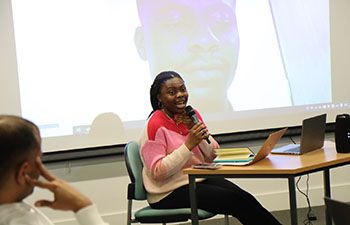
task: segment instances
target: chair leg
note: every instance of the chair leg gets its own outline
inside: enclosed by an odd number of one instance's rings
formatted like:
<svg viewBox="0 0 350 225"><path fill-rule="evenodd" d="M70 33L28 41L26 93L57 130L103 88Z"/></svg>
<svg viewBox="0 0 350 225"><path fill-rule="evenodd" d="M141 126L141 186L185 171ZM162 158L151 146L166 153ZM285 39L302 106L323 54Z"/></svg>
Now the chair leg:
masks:
<svg viewBox="0 0 350 225"><path fill-rule="evenodd" d="M131 225L132 221L132 201L130 198L128 201L127 217L127 225Z"/></svg>
<svg viewBox="0 0 350 225"><path fill-rule="evenodd" d="M225 225L229 225L229 216L226 214L224 215Z"/></svg>

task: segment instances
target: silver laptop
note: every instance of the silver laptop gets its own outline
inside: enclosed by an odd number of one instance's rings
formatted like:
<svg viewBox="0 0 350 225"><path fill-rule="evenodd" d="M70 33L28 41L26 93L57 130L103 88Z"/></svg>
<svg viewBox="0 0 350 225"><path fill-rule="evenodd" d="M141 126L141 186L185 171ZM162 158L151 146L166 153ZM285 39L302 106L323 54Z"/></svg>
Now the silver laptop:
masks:
<svg viewBox="0 0 350 225"><path fill-rule="evenodd" d="M323 114L309 118L303 120L302 124L301 139L300 144L291 144L277 148L273 149L271 153L276 154L294 154L298 155L322 148L324 144L325 137L326 117L327 114Z"/></svg>

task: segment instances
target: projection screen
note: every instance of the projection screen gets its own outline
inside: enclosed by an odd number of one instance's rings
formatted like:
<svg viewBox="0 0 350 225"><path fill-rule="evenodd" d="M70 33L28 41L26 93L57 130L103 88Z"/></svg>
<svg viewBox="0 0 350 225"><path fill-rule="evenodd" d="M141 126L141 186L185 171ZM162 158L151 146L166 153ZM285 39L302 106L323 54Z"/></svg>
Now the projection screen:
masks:
<svg viewBox="0 0 350 225"><path fill-rule="evenodd" d="M303 118L326 112L328 116L328 122L334 122L336 114L349 111L350 94L345 88L342 81L347 79L344 73L331 73L330 17L328 0L203 0L197 1L183 0L21 0L7 0L1 2L1 73L0 92L2 96L0 113L21 115L39 125L43 139L43 152L63 151L94 146L106 146L125 143L138 137L151 110L149 91L153 78L161 71L174 70L183 76L189 92L189 103L201 113L212 134L221 134L300 125Z"/></svg>

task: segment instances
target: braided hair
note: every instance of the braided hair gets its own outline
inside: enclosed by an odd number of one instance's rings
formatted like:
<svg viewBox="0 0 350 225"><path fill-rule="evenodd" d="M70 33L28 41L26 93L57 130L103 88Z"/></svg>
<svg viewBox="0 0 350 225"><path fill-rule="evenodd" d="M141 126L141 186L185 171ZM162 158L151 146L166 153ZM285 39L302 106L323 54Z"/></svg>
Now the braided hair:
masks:
<svg viewBox="0 0 350 225"><path fill-rule="evenodd" d="M150 99L153 111L152 109L152 111L149 116L153 114L152 113L159 109L161 109L161 104L158 99L158 96L160 93L162 85L168 80L176 77L181 78L179 79L183 80L182 78L177 72L173 71L163 71L156 76L150 89Z"/></svg>

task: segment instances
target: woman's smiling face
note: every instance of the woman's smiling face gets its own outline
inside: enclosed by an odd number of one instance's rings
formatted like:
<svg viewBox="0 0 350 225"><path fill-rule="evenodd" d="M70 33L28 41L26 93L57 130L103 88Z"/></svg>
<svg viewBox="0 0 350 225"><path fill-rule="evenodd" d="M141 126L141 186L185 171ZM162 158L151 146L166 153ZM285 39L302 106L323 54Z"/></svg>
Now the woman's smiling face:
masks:
<svg viewBox="0 0 350 225"><path fill-rule="evenodd" d="M160 90L160 94L158 95L158 99L161 103L164 110L171 118L175 115L173 114L179 114L183 113L187 103L188 99L188 93L185 85L183 80L181 78L175 77L168 80L163 83Z"/></svg>

